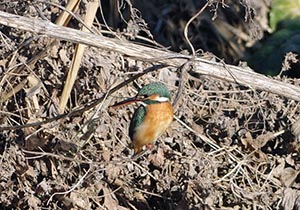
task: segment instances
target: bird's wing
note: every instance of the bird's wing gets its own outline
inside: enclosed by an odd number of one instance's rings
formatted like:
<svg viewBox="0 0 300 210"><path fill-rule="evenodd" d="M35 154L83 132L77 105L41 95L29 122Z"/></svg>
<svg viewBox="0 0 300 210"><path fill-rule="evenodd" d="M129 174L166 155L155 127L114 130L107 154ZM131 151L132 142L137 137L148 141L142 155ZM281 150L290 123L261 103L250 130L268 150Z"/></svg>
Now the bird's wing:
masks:
<svg viewBox="0 0 300 210"><path fill-rule="evenodd" d="M143 122L146 112L146 107L142 105L135 111L135 112L131 121L129 129L129 135L131 139L133 138L134 130Z"/></svg>

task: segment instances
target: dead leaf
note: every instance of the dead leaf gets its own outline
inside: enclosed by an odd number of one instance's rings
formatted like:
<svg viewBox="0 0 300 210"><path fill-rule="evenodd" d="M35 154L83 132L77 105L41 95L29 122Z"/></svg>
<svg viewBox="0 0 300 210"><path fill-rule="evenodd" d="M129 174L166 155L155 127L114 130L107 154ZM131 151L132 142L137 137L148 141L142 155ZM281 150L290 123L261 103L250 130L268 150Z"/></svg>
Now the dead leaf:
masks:
<svg viewBox="0 0 300 210"><path fill-rule="evenodd" d="M281 180L283 184L287 187L291 187L296 179L300 172L290 167L288 167L284 169L281 174Z"/></svg>
<svg viewBox="0 0 300 210"><path fill-rule="evenodd" d="M148 156L148 160L156 167L161 168L163 166L165 159L163 149L159 148L158 148L156 153L155 154L151 154Z"/></svg>
<svg viewBox="0 0 300 210"><path fill-rule="evenodd" d="M25 171L25 175L31 180L33 180L37 179L38 172L31 166L28 166L28 168L26 172Z"/></svg>
<svg viewBox="0 0 300 210"><path fill-rule="evenodd" d="M294 159L293 159L291 154L288 154L288 155L285 160L286 160L287 163L291 166L295 166L295 162Z"/></svg>
<svg viewBox="0 0 300 210"><path fill-rule="evenodd" d="M282 204L283 209L299 209L300 205L300 194L298 190L295 190L290 188L286 188L283 193L283 197Z"/></svg>
<svg viewBox="0 0 300 210"><path fill-rule="evenodd" d="M81 190L77 190L79 191L74 191L70 193L70 200L71 200L74 207L79 207L81 209L87 209L85 210L91 209L90 203L87 195L81 192Z"/></svg>
<svg viewBox="0 0 300 210"><path fill-rule="evenodd" d="M49 194L49 192L50 192L52 188L51 187L47 182L45 179L41 181L37 186L36 192L39 194Z"/></svg>
<svg viewBox="0 0 300 210"><path fill-rule="evenodd" d="M248 146L253 144L253 139L251 134L248 130L244 135L244 138L241 138L241 141L243 145L247 148Z"/></svg>
<svg viewBox="0 0 300 210"><path fill-rule="evenodd" d="M176 72L172 72L169 68L163 68L159 73L159 77L158 75L159 80L163 81L167 81L168 85L173 86L174 86L176 81L178 81L179 78L178 77Z"/></svg>
<svg viewBox="0 0 300 210"><path fill-rule="evenodd" d="M67 55L67 51L65 49L61 49L60 51L59 49L59 54L60 58L62 61L65 67L66 66L70 63L70 60L68 56Z"/></svg>
<svg viewBox="0 0 300 210"><path fill-rule="evenodd" d="M36 150L40 148L42 148L47 144L47 140L43 138L39 137L39 135L37 134L33 134L31 135L27 138L25 140L25 148L28 150L33 151L31 150Z"/></svg>
<svg viewBox="0 0 300 210"><path fill-rule="evenodd" d="M40 209L39 205L41 205L41 200L33 195L31 195L27 198L29 209L38 210Z"/></svg>
<svg viewBox="0 0 300 210"><path fill-rule="evenodd" d="M292 126L292 131L295 136L300 143L300 119L298 119Z"/></svg>
<svg viewBox="0 0 300 210"><path fill-rule="evenodd" d="M283 130L278 132L272 133L274 132L268 132L257 137L253 142L254 143L253 146L255 149L259 149L265 146L268 142L272 140L278 136L283 134L285 131Z"/></svg>
<svg viewBox="0 0 300 210"><path fill-rule="evenodd" d="M29 88L24 90L26 91L26 96L29 97L34 96L32 95L38 94L42 86L42 83L40 79L39 79L35 76L31 74L27 77Z"/></svg>

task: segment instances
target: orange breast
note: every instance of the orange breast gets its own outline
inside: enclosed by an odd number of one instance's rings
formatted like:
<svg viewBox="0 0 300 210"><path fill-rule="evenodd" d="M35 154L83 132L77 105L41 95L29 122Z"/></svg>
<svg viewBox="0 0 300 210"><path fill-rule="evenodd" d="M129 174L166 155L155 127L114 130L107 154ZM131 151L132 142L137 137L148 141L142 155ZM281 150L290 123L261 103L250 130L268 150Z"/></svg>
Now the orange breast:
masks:
<svg viewBox="0 0 300 210"><path fill-rule="evenodd" d="M147 110L145 118L143 122L135 129L133 137L133 142L135 154L139 153L144 145L146 145L154 141L160 136L162 135L164 131L168 128L171 123L173 119L173 109L172 105L168 102L163 103L153 104L146 106Z"/></svg>

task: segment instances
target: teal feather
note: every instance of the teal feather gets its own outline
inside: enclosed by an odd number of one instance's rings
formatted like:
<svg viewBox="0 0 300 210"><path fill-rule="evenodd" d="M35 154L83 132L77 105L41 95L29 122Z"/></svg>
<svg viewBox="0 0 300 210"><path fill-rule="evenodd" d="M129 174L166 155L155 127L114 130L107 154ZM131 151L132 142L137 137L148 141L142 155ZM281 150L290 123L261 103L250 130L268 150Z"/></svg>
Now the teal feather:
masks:
<svg viewBox="0 0 300 210"><path fill-rule="evenodd" d="M132 140L134 133L134 132L137 127L142 123L145 117L146 111L146 107L142 105L140 106L139 106L137 110L135 112L131 121L129 129L129 135Z"/></svg>
<svg viewBox="0 0 300 210"><path fill-rule="evenodd" d="M159 94L159 96L164 97L170 98L168 99L171 100L171 95L169 91L165 85L161 83L157 82L153 82L143 86L139 91L138 94L138 96L147 96L147 97L154 94Z"/></svg>

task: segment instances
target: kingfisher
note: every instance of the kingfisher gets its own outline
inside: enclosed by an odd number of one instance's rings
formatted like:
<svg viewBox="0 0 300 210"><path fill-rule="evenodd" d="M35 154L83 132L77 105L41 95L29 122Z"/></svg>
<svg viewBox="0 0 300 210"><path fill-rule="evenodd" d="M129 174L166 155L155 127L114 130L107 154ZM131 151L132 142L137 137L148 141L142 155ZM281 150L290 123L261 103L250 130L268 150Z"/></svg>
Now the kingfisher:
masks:
<svg viewBox="0 0 300 210"><path fill-rule="evenodd" d="M129 128L129 135L132 141L133 148L134 150L134 154L138 154L142 151L144 146L151 147L153 142L163 134L170 125L173 119L174 110L170 102L171 98L171 94L165 85L159 82L153 82L143 86L138 92L136 96L112 105L114 107L136 103L141 104L136 110L131 120Z"/></svg>

